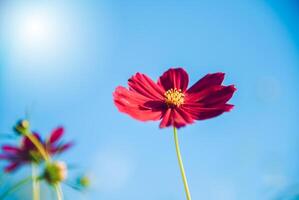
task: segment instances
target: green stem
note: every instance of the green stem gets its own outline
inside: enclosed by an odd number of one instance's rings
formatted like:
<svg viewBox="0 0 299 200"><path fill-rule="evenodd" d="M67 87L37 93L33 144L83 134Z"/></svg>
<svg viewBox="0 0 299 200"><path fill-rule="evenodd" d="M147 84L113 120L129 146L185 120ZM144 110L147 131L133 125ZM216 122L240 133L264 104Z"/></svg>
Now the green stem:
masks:
<svg viewBox="0 0 299 200"><path fill-rule="evenodd" d="M28 137L28 138L36 147L43 157L46 162L50 160L50 158L47 152L44 147L39 140L35 137L34 136L32 133L25 133L25 136Z"/></svg>
<svg viewBox="0 0 299 200"><path fill-rule="evenodd" d="M32 182L33 196L33 200L39 200L40 194L40 190L39 183L37 177L37 169L35 165L36 164L32 164Z"/></svg>
<svg viewBox="0 0 299 200"><path fill-rule="evenodd" d="M183 180L184 186L185 191L187 200L191 200L191 197L188 185L187 178L185 174L185 172L182 159L180 151L179 142L178 137L177 130L174 126L174 137L176 149L177 159L178 157L178 162L180 167L181 175Z"/></svg>
<svg viewBox="0 0 299 200"><path fill-rule="evenodd" d="M16 191L23 185L24 185L29 182L32 178L30 177L27 178L22 180L17 183L12 187L5 192L0 196L0 200L4 200L8 195Z"/></svg>
<svg viewBox="0 0 299 200"><path fill-rule="evenodd" d="M61 186L58 182L57 184L54 185L57 196L57 200L63 200L63 194Z"/></svg>

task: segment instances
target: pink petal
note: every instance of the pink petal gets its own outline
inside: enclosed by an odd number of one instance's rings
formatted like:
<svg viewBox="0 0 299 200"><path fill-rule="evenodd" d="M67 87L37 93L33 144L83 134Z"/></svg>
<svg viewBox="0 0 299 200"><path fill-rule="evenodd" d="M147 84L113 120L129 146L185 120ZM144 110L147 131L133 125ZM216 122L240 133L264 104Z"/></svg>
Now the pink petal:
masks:
<svg viewBox="0 0 299 200"><path fill-rule="evenodd" d="M17 169L20 165L21 164L17 162L13 162L15 163L12 163L6 167L4 169L6 173L9 173Z"/></svg>
<svg viewBox="0 0 299 200"><path fill-rule="evenodd" d="M54 130L53 130L52 134L51 134L49 139L49 143L52 143L50 144L54 143L60 139L64 133L64 129L63 127L59 127L57 128Z"/></svg>
<svg viewBox="0 0 299 200"><path fill-rule="evenodd" d="M3 145L2 148L3 151L10 153L16 154L21 151L20 150L18 147L16 147L7 145Z"/></svg>
<svg viewBox="0 0 299 200"><path fill-rule="evenodd" d="M63 145L60 147L59 146L60 151L65 151L72 147L74 144L73 142L68 142L70 143L67 143Z"/></svg>
<svg viewBox="0 0 299 200"><path fill-rule="evenodd" d="M64 144L60 146L54 147L53 146L50 150L51 154L58 154L63 152L67 150L73 146L74 144L73 142L69 142L69 143Z"/></svg>

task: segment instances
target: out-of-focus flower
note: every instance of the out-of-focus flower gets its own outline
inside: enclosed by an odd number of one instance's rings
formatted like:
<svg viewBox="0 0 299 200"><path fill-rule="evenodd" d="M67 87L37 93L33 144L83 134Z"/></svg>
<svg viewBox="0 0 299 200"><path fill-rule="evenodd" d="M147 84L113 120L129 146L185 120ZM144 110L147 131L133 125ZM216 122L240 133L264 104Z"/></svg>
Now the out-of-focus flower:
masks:
<svg viewBox="0 0 299 200"><path fill-rule="evenodd" d="M53 185L59 183L63 181L67 178L67 167L65 163L61 161L56 161L52 163L47 163L45 167L45 169L43 177L49 184Z"/></svg>
<svg viewBox="0 0 299 200"><path fill-rule="evenodd" d="M77 181L77 185L82 189L85 189L89 187L91 183L90 184L90 179L87 175L83 175L83 176L78 177Z"/></svg>
<svg viewBox="0 0 299 200"><path fill-rule="evenodd" d="M114 97L114 102L120 112L125 113L138 120L144 121L155 120L161 120L160 124L160 128L172 126L178 128L179 128L192 123L196 120L203 120L215 117L232 109L233 105L227 103L237 89L232 85L226 86L222 85L225 73L220 73L208 74L198 81L188 89L189 77L185 70L181 68L171 68L162 75L156 83L145 74L137 73L128 80L129 89L121 86L117 87L113 95Z"/></svg>
<svg viewBox="0 0 299 200"><path fill-rule="evenodd" d="M37 163L43 161L43 157L36 147L28 137L24 136L19 146L5 145L2 146L2 154L0 154L0 159L9 161L9 165L5 167L5 172L11 172L15 170L22 165L34 162ZM33 137L35 137L44 147L47 153L51 156L62 153L72 146L72 142L65 143L61 143L59 140L63 137L64 129L61 127L57 127L59 128L54 129L51 134L49 138L43 141L38 133L33 133Z"/></svg>
<svg viewBox="0 0 299 200"><path fill-rule="evenodd" d="M59 127L55 129L54 129L51 134L49 138L45 141L43 142L45 145L46 151L51 155L59 154L60 153L65 151L70 148L73 144L73 142L61 143L60 141L64 133L64 129L63 127Z"/></svg>
<svg viewBox="0 0 299 200"><path fill-rule="evenodd" d="M30 124L28 120L19 120L15 126L14 127L15 132L19 134L23 134L29 131L30 131Z"/></svg>

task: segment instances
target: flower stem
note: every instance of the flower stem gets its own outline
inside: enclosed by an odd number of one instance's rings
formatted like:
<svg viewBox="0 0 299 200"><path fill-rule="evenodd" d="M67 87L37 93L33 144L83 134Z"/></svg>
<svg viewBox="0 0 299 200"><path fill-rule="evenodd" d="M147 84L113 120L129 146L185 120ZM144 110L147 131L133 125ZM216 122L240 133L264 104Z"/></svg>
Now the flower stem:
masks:
<svg viewBox="0 0 299 200"><path fill-rule="evenodd" d="M22 180L17 183L12 187L2 194L0 197L1 200L4 200L7 196L16 191L23 185L24 185L30 181L31 180L33 179L31 177L27 177L29 178L26 178Z"/></svg>
<svg viewBox="0 0 299 200"><path fill-rule="evenodd" d="M61 187L62 186L58 183L54 185L57 196L57 200L63 200L63 193Z"/></svg>
<svg viewBox="0 0 299 200"><path fill-rule="evenodd" d="M181 156L180 150L178 137L177 130L174 126L174 137L176 149L177 159L178 157L178 162L180 167L181 175L183 180L186 196L187 200L191 200L191 196L188 185L187 178L185 174L185 172L182 159Z"/></svg>
<svg viewBox="0 0 299 200"><path fill-rule="evenodd" d="M39 140L35 137L34 136L34 135L30 133L26 133L25 136L28 137L29 140L34 144L45 160L45 161L49 161L50 158L49 158L48 154L45 149L44 147Z"/></svg>
<svg viewBox="0 0 299 200"><path fill-rule="evenodd" d="M34 163L33 165L32 163L32 182L33 196L33 200L39 200L40 194L40 190L39 183L37 177L37 168Z"/></svg>

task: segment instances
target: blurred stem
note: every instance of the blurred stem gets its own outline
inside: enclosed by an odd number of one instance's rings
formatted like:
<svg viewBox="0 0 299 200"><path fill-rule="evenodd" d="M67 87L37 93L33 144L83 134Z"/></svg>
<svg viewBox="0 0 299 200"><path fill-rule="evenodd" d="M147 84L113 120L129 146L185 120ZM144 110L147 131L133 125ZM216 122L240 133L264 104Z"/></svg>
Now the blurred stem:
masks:
<svg viewBox="0 0 299 200"><path fill-rule="evenodd" d="M33 177L29 177L27 178L26 178L20 181L14 185L14 186L10 188L0 196L0 200L4 200L8 195L16 191L22 186L29 182L32 178Z"/></svg>
<svg viewBox="0 0 299 200"><path fill-rule="evenodd" d="M37 167L33 162L32 167L32 182L33 196L33 200L39 200L40 194L40 189L39 182L37 176Z"/></svg>
<svg viewBox="0 0 299 200"><path fill-rule="evenodd" d="M62 189L60 183L58 183L54 185L57 196L57 200L63 200L63 194Z"/></svg>
<svg viewBox="0 0 299 200"><path fill-rule="evenodd" d="M176 152L177 156L180 169L182 178L183 179L184 187L186 195L187 200L191 200L191 196L188 185L187 178L185 174L185 172L183 162L181 156L180 150L178 137L177 130L174 126L174 137L176 149Z"/></svg>
<svg viewBox="0 0 299 200"><path fill-rule="evenodd" d="M45 160L46 162L50 160L50 158L46 151L44 147L39 140L35 137L34 136L32 133L26 133L25 136L28 137L29 140L34 144Z"/></svg>

